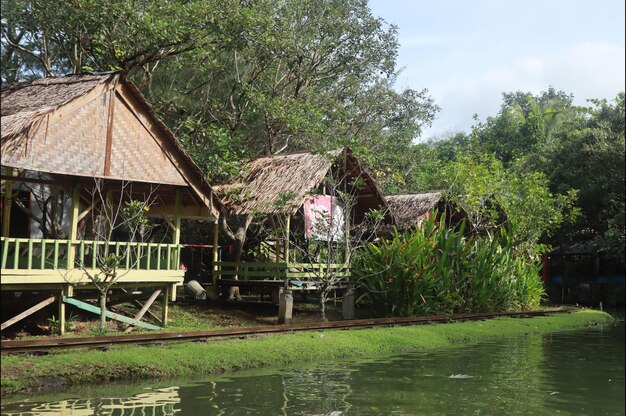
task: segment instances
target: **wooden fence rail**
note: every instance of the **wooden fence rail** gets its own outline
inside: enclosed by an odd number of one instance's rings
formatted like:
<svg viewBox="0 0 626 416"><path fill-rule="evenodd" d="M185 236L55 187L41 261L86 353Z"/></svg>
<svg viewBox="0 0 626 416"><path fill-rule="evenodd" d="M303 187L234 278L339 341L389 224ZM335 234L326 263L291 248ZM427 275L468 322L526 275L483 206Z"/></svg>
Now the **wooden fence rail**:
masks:
<svg viewBox="0 0 626 416"><path fill-rule="evenodd" d="M82 241L1 237L1 269L44 270L86 268L95 269L110 253L121 257L122 269L153 270L177 270L179 265L181 245L174 244L126 242ZM75 253L73 262L70 258L72 252Z"/></svg>
<svg viewBox="0 0 626 416"><path fill-rule="evenodd" d="M246 262L214 262L214 280L236 276L243 281L255 279L280 280L289 279L305 279L318 280L324 276L328 272L333 273L334 276L341 279L350 277L350 270L349 265L343 264L301 263L268 263Z"/></svg>

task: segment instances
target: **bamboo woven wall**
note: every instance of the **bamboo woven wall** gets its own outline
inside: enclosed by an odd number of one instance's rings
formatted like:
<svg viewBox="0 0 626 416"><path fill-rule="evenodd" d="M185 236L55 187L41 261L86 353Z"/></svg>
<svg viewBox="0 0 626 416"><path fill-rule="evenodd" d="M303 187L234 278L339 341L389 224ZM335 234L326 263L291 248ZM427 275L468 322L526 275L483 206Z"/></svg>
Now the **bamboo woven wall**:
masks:
<svg viewBox="0 0 626 416"><path fill-rule="evenodd" d="M161 146L167 148L167 143L160 137L155 140L133 113L117 98L115 106L111 155L111 177L128 178L156 183L164 183L187 186L186 182L156 141L160 140Z"/></svg>
<svg viewBox="0 0 626 416"><path fill-rule="evenodd" d="M69 173L79 175L92 176L103 171L106 140L106 127L108 100L106 95L101 95L49 126L47 117L42 121L32 138L27 141L19 153L3 153L3 164L11 166L56 173Z"/></svg>

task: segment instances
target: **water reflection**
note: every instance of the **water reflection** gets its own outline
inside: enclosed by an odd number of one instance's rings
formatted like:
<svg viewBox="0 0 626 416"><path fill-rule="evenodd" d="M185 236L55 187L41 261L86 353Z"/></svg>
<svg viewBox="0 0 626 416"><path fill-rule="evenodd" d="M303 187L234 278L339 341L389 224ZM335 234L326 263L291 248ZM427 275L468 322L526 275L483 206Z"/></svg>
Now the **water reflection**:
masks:
<svg viewBox="0 0 626 416"><path fill-rule="evenodd" d="M206 415L384 415L493 414L522 415L531 414L624 415L624 324L609 330L591 330L543 336L495 339L489 342L429 352L422 352L365 361L320 364L280 370L265 370L242 373L231 377L214 377L192 383L184 382L176 383L176 387L142 390L137 387L119 386L110 389L79 391L73 397L110 397L105 399L67 399L68 395L16 402L2 406L3 415Z"/></svg>
<svg viewBox="0 0 626 416"><path fill-rule="evenodd" d="M250 374L244 377L225 378L209 382L203 382L180 389L181 401L180 409L184 415L236 415L255 415L259 414L286 415L300 414L305 415L339 412L344 413L351 407L349 400L355 380L351 376L352 371L342 371L338 369L310 368L298 370L286 370L279 374Z"/></svg>
<svg viewBox="0 0 626 416"><path fill-rule="evenodd" d="M168 387L140 393L130 397L93 399L67 399L45 403L25 401L10 406L5 410L3 405L2 415L13 416L88 416L105 415L120 416L141 415L168 416L177 414L180 410L174 407L181 402L178 392L179 387Z"/></svg>

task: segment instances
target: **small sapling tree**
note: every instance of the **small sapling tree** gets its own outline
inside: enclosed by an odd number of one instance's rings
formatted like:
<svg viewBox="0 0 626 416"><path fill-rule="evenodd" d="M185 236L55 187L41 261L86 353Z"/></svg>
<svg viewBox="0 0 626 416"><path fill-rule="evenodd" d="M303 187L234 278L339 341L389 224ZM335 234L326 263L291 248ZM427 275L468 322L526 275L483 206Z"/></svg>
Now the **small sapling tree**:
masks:
<svg viewBox="0 0 626 416"><path fill-rule="evenodd" d="M155 226L153 222L148 218L147 214L154 200L152 189L140 199L135 199L136 195L132 191L132 184L122 183L119 189L104 191L102 180L96 178L94 187L91 192L92 211L90 217L91 221L90 228L97 243L91 255L95 258L95 268L85 263L84 259L79 259L78 266L98 291L100 312L99 332L104 333L106 329L107 294L114 284L138 265L144 255L141 250L141 243L147 242ZM127 236L125 241L140 244L116 244L115 238L121 235Z"/></svg>

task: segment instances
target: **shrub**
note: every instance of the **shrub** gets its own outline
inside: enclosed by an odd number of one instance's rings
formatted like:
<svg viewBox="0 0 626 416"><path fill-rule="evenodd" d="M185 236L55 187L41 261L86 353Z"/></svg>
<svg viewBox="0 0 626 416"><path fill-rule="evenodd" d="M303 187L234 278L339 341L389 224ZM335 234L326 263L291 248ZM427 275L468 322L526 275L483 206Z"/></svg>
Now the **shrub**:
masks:
<svg viewBox="0 0 626 416"><path fill-rule="evenodd" d="M544 294L538 263L515 255L509 239L504 233L491 237L466 237L464 223L458 229L438 227L433 220L425 220L420 228L404 232L396 231L392 238L371 244L360 252L351 269L363 294L359 299L370 305L376 314L382 316L410 316L436 314L530 309L538 306Z"/></svg>

